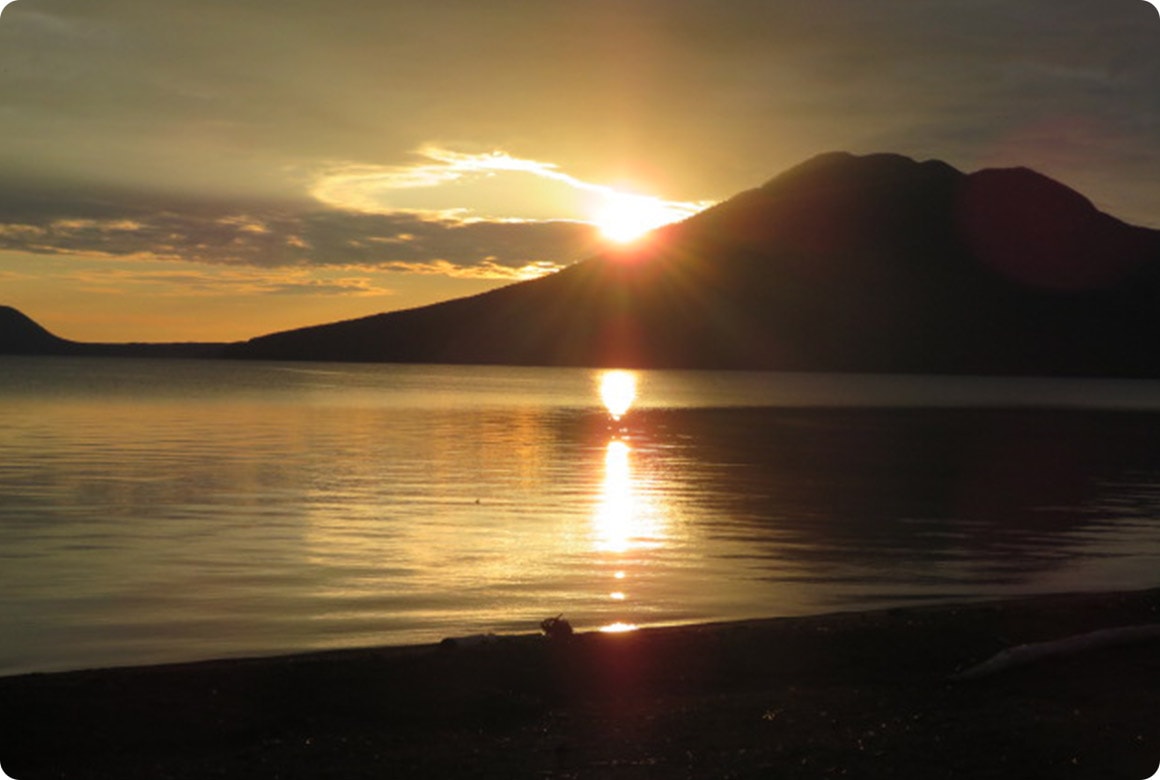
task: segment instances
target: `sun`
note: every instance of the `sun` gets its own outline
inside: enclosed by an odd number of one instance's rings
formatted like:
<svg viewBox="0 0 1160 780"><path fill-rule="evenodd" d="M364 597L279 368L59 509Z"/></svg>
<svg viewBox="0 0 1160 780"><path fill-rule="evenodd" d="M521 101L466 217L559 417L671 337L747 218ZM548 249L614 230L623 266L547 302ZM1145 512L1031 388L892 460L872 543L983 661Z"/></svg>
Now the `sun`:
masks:
<svg viewBox="0 0 1160 780"><path fill-rule="evenodd" d="M602 202L593 217L593 222L604 238L616 243L632 243L652 230L687 216L684 211L678 210L665 201L651 196L627 193L613 190L604 194Z"/></svg>

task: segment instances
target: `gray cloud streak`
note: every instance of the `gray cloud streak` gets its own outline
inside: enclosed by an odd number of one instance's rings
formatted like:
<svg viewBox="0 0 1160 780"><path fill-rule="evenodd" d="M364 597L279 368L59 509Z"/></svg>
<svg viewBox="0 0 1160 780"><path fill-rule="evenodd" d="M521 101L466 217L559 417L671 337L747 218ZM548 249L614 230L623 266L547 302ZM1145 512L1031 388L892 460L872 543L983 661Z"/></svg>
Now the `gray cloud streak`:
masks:
<svg viewBox="0 0 1160 780"><path fill-rule="evenodd" d="M323 268L351 266L503 279L562 267L598 250L595 228L583 223L560 221L514 222L484 221L461 223L434 220L411 214L368 214L313 207L308 204L280 205L261 203L218 205L184 202L146 206L112 194L72 194L0 191L0 249L45 254L114 257L147 257L212 264L250 266L266 268L286 266Z"/></svg>

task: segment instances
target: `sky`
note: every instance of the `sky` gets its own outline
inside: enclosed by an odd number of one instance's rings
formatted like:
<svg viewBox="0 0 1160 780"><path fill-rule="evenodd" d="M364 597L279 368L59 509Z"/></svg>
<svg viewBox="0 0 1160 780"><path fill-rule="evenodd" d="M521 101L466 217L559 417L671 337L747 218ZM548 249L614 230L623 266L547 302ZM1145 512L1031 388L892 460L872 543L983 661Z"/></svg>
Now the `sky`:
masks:
<svg viewBox="0 0 1160 780"><path fill-rule="evenodd" d="M1160 12L1143 0L506 0L349 0L333 3L280 0L15 0L0 13L0 303L15 306L60 336L85 341L233 341L279 330L423 305L550 273L654 225L686 217L825 151L896 152L921 160L939 158L964 171L1026 165L1069 185L1126 222L1160 228Z"/></svg>

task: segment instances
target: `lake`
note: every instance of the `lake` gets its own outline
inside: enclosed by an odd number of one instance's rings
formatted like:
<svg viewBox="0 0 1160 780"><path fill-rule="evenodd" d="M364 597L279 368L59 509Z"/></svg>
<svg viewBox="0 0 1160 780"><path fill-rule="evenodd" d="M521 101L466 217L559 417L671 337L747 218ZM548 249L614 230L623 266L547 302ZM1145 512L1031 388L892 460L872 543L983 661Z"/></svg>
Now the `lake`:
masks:
<svg viewBox="0 0 1160 780"><path fill-rule="evenodd" d="M627 411L615 420L601 398L608 371L582 369L316 364L0 357L0 674L417 642L487 632L535 633L542 618L562 614L580 630L792 615L1049 592L1151 587L1160 584L1160 385L1152 382L640 371L620 378Z"/></svg>

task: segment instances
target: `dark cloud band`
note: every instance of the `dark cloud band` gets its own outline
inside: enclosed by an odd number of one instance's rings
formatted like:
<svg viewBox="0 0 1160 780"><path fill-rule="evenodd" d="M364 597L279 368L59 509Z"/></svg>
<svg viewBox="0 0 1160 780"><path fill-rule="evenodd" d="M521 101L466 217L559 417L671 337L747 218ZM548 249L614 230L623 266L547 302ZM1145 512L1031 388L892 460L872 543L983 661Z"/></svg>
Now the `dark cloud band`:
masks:
<svg viewBox="0 0 1160 780"><path fill-rule="evenodd" d="M564 221L493 221L455 222L432 219L415 213L368 214L300 206L272 206L268 204L233 204L226 206L183 203L162 204L146 207L125 199L19 196L0 194L0 249L44 254L110 257L143 257L213 264L264 267L292 266L321 268L351 266L467 277L520 278L547 273L594 252L599 244L593 227L584 223Z"/></svg>

